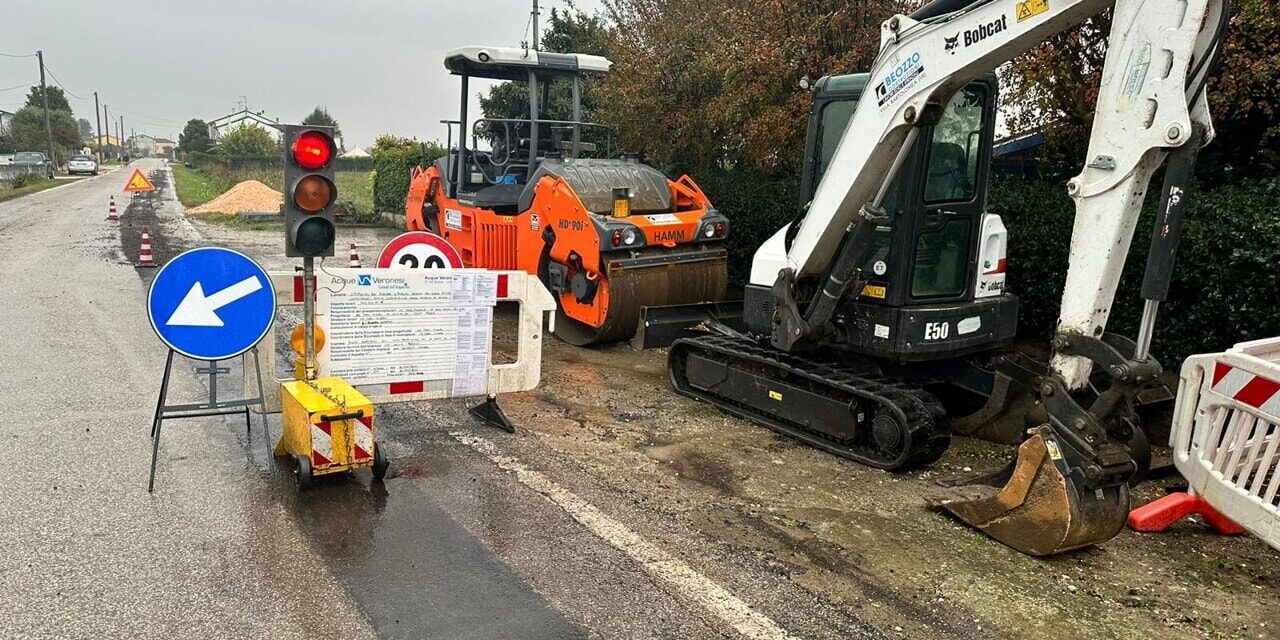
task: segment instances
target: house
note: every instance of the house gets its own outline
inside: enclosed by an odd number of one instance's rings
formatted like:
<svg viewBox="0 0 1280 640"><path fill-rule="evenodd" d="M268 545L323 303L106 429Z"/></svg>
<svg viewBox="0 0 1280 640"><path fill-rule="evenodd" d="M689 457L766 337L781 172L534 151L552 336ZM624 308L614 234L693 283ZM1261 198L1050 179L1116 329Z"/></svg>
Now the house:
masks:
<svg viewBox="0 0 1280 640"><path fill-rule="evenodd" d="M154 139L156 154L162 156L172 156L173 152L177 145L175 141L163 137L159 137Z"/></svg>
<svg viewBox="0 0 1280 640"><path fill-rule="evenodd" d="M105 147L120 147L121 145L120 141L116 136L103 135L101 136L90 136L83 138L83 142L90 147L99 144Z"/></svg>
<svg viewBox="0 0 1280 640"><path fill-rule="evenodd" d="M12 119L14 115L13 113L4 110L0 110L0 135L8 134Z"/></svg>
<svg viewBox="0 0 1280 640"><path fill-rule="evenodd" d="M370 157L370 154L362 149L363 148L357 146L341 154L340 157L349 158L365 158Z"/></svg>
<svg viewBox="0 0 1280 640"><path fill-rule="evenodd" d="M146 156L148 157L156 155L156 138L146 134L138 134L132 136L127 140L129 149L135 154Z"/></svg>
<svg viewBox="0 0 1280 640"><path fill-rule="evenodd" d="M247 109L241 110L213 120L209 121L209 133L211 140L216 141L225 133L233 129L243 126L254 126L259 127L272 134L278 142L282 136L282 127L277 120L273 120L265 116L263 111L253 112Z"/></svg>

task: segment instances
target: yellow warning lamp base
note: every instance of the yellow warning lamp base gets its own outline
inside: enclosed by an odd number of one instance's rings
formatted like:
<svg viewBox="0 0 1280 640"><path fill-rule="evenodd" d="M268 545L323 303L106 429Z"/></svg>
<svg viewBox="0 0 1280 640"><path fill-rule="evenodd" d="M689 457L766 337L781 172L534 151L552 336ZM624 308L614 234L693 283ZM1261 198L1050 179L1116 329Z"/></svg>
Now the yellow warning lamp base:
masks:
<svg viewBox="0 0 1280 640"><path fill-rule="evenodd" d="M375 441L374 406L366 397L340 377L328 377L311 381L298 380L282 383L281 388L283 434L274 451L276 456L289 456L297 461L299 485L306 489L313 477L367 468L372 468L375 479L382 479L389 464Z"/></svg>

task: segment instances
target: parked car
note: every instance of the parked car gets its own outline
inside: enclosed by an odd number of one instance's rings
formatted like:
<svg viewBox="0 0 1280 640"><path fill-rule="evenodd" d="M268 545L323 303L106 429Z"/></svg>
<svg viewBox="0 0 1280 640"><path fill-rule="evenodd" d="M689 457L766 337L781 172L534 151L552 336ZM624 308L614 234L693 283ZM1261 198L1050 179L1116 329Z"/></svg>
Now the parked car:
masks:
<svg viewBox="0 0 1280 640"><path fill-rule="evenodd" d="M41 152L22 151L15 154L11 163L12 165L27 166L44 166L44 175L49 179L53 179L55 171L53 163Z"/></svg>
<svg viewBox="0 0 1280 640"><path fill-rule="evenodd" d="M94 157L89 155L77 155L71 157L68 163L68 173L72 175L83 173L90 175L98 175L98 166Z"/></svg>

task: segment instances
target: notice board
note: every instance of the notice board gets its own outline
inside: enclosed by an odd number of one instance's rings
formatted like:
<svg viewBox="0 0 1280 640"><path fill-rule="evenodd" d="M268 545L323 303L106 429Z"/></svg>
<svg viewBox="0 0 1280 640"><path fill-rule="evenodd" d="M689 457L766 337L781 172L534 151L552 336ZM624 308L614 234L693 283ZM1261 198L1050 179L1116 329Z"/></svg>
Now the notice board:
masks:
<svg viewBox="0 0 1280 640"><path fill-rule="evenodd" d="M447 383L450 398L486 395L492 333L493 311L497 298L497 273L480 270L326 268L317 272L316 322L326 334L326 345L317 356L321 376L341 376L353 385L389 384L410 382Z"/></svg>

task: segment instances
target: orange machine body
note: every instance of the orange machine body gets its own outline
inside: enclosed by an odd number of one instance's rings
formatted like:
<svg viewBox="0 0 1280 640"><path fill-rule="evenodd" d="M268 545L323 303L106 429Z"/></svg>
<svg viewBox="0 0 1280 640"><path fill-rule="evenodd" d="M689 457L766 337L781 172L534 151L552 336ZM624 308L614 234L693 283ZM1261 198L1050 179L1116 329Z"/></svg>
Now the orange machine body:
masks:
<svg viewBox="0 0 1280 640"><path fill-rule="evenodd" d="M457 198L448 198L447 161L413 171L406 209L407 229L439 233L459 251L468 268L517 269L539 276L557 299L560 311L557 334L574 344L586 344L633 336L641 307L722 300L727 284L725 240L729 224L689 176L670 181L651 168L630 160L573 160L548 163L524 185L516 182L460 191Z"/></svg>

